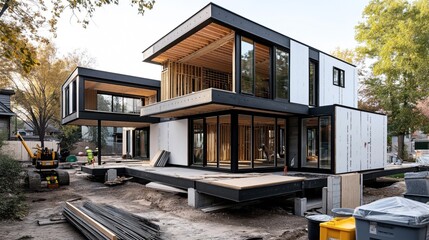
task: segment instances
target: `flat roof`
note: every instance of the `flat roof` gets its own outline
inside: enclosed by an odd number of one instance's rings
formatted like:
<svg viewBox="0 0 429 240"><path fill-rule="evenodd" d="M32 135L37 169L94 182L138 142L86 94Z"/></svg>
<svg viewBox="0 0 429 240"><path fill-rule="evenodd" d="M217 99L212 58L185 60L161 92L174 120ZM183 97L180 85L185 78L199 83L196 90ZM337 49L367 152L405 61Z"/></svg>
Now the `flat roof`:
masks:
<svg viewBox="0 0 429 240"><path fill-rule="evenodd" d="M76 67L74 71L70 74L63 84L63 86L67 84L75 78L75 77L80 76L102 81L104 82L111 83L119 85L126 85L143 86L158 89L160 88L160 81L152 79L133 76L115 73L104 71L98 70L82 67Z"/></svg>
<svg viewBox="0 0 429 240"><path fill-rule="evenodd" d="M241 34L253 36L260 40L268 42L281 47L290 48L290 41L292 40L308 47L312 53L322 53L348 64L354 66L354 65L322 51L316 49L308 45L280 33L248 19L217 5L213 3L210 3L186 20L146 49L143 52L143 61L157 64L161 63L152 60L162 53L200 30L211 23L217 23Z"/></svg>

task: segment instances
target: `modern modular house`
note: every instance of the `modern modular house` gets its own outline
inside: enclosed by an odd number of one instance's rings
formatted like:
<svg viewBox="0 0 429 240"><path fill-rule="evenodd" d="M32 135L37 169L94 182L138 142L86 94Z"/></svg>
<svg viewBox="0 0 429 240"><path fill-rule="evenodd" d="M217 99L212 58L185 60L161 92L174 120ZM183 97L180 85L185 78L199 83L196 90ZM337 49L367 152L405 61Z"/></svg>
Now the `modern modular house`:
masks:
<svg viewBox="0 0 429 240"><path fill-rule="evenodd" d="M341 173L384 168L386 156L387 119L385 115L357 110L358 79L355 66L320 51L240 16L211 3L143 51L143 61L162 65L160 87L156 91L157 100L142 104L140 118L133 123L138 132L145 128L149 136L149 156L153 157L159 150L171 151L169 164L173 165L236 172L279 170L287 166L290 170L332 173ZM78 104L79 108L66 122L80 121L83 112L89 112L86 99ZM128 141L124 150L132 155L136 133L132 125L126 132ZM70 82L78 80L79 89L88 89L83 77L71 77L63 87L63 94L67 95L66 89ZM120 88L96 90L114 96ZM79 98L89 98L85 92L79 92ZM153 86L141 81L143 88ZM67 105L67 96L62 104ZM109 113L106 117L117 114Z"/></svg>
<svg viewBox="0 0 429 240"><path fill-rule="evenodd" d="M155 80L124 75L90 69L81 67L77 67L70 75L62 86L62 98L61 102L62 116L62 124L68 124L88 126L98 126L98 132L102 132L101 127L105 127L141 129L144 134L143 139L149 139L149 125L152 123L158 123L160 118L146 117L140 117L140 108L145 105L157 102L160 96L160 82ZM147 141L142 144L141 155L145 158L149 158L149 144ZM97 134L99 143L101 143L101 134ZM99 152L103 153L103 149L99 146ZM122 129L119 134L123 140ZM126 137L125 142L129 146L128 142ZM125 149L124 152L130 152Z"/></svg>

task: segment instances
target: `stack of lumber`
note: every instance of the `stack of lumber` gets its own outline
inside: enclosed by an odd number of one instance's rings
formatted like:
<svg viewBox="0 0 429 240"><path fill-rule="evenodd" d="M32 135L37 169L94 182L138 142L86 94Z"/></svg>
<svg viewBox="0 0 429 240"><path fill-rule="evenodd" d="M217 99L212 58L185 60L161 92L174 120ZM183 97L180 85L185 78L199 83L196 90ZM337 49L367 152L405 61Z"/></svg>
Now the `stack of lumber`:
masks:
<svg viewBox="0 0 429 240"><path fill-rule="evenodd" d="M150 162L150 166L155 167L165 167L168 161L170 154L170 152L169 151L161 150L159 150L151 160Z"/></svg>
<svg viewBox="0 0 429 240"><path fill-rule="evenodd" d="M77 207L67 202L63 214L69 222L71 222L86 238L91 240L102 239L110 240L125 239L161 239L158 225L145 218L108 205L95 204L90 202L85 202L82 207Z"/></svg>

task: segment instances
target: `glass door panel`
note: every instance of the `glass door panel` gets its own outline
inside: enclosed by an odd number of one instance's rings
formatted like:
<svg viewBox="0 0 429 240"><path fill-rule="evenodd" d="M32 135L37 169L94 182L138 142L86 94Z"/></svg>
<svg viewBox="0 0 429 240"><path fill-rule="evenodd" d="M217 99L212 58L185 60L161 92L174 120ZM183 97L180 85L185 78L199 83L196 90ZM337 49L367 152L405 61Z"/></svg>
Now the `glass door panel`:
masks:
<svg viewBox="0 0 429 240"><path fill-rule="evenodd" d="M318 168L318 160L319 162L318 153L318 118L308 118L303 120L303 128L302 135L303 133L302 142L302 167Z"/></svg>
<svg viewBox="0 0 429 240"><path fill-rule="evenodd" d="M203 119L195 119L197 120L193 120L193 155L192 164L195 165L203 165L204 155L204 128Z"/></svg>

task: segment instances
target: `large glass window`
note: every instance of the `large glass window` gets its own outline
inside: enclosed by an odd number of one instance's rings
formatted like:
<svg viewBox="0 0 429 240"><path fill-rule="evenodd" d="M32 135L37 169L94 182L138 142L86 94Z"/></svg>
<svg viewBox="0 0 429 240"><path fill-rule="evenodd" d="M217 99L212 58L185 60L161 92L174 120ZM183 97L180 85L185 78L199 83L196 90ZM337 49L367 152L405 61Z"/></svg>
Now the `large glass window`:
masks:
<svg viewBox="0 0 429 240"><path fill-rule="evenodd" d="M206 152L207 160L207 165L217 167L217 133L218 135L217 126L217 117L215 116L213 117L207 117L206 120L206 124L207 144L207 154Z"/></svg>
<svg viewBox="0 0 429 240"><path fill-rule="evenodd" d="M122 155L122 128L118 127L101 127L101 145L102 147L101 151L102 155ZM94 126L82 126L82 138L93 151L98 146L98 128Z"/></svg>
<svg viewBox="0 0 429 240"><path fill-rule="evenodd" d="M238 165L239 169L251 168L252 166L252 117L248 115L238 115L238 151L239 149L238 156Z"/></svg>
<svg viewBox="0 0 429 240"><path fill-rule="evenodd" d="M254 134L253 133L254 139L254 149L253 147L254 155L254 167L269 167L274 166L276 154L275 153L275 118L270 118L255 116L253 124Z"/></svg>
<svg viewBox="0 0 429 240"><path fill-rule="evenodd" d="M69 115L70 113L70 93L69 86L67 86L64 91L64 117Z"/></svg>
<svg viewBox="0 0 429 240"><path fill-rule="evenodd" d="M266 98L270 98L270 48L264 45L255 42L255 80L256 78L255 87L255 96L260 97Z"/></svg>
<svg viewBox="0 0 429 240"><path fill-rule="evenodd" d="M123 112L123 97L119 96L113 96L113 112L117 112L119 113Z"/></svg>
<svg viewBox="0 0 429 240"><path fill-rule="evenodd" d="M77 110L77 83L78 82L74 81L72 83L72 113L76 112Z"/></svg>
<svg viewBox="0 0 429 240"><path fill-rule="evenodd" d="M277 166L281 167L286 165L286 160L285 162L286 156L286 120L284 119L277 119L277 145Z"/></svg>
<svg viewBox="0 0 429 240"><path fill-rule="evenodd" d="M276 49L275 56L276 57L275 62L275 80L276 98L288 99L289 97L289 53L285 51L278 49Z"/></svg>
<svg viewBox="0 0 429 240"><path fill-rule="evenodd" d="M136 130L135 131L135 135L134 148L134 152L133 156L138 158L142 158L146 159L149 158L149 128L144 128L146 129Z"/></svg>
<svg viewBox="0 0 429 240"><path fill-rule="evenodd" d="M253 94L254 92L254 48L253 41L247 38L242 38L241 45L241 91L242 93Z"/></svg>
<svg viewBox="0 0 429 240"><path fill-rule="evenodd" d="M329 116L323 116L325 117L320 117L320 151L320 157L319 155L320 163L320 168L326 169L330 169L331 167L331 117Z"/></svg>
<svg viewBox="0 0 429 240"><path fill-rule="evenodd" d="M309 66L309 105L312 106L317 106L317 63L310 61Z"/></svg>
<svg viewBox="0 0 429 240"><path fill-rule="evenodd" d="M143 105L143 101L139 98L127 97L120 96L107 94L97 94L97 110L100 111L104 111L120 113L124 113L139 114L140 110Z"/></svg>
<svg viewBox="0 0 429 240"><path fill-rule="evenodd" d="M219 116L219 139L219 167L222 168L226 168L230 169L231 167L231 120L230 115L222 115L224 116Z"/></svg>
<svg viewBox="0 0 429 240"><path fill-rule="evenodd" d="M112 111L112 96L107 94L97 94L97 110L102 111Z"/></svg>
<svg viewBox="0 0 429 240"><path fill-rule="evenodd" d="M195 165L203 165L204 159L204 123L203 119L197 119L193 121L193 162L191 162Z"/></svg>

